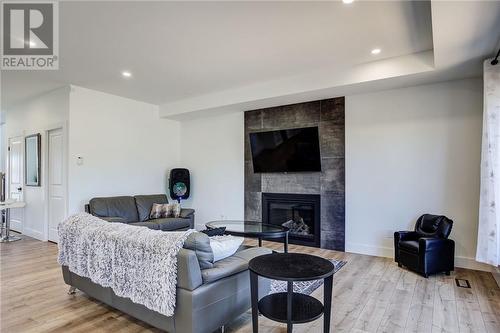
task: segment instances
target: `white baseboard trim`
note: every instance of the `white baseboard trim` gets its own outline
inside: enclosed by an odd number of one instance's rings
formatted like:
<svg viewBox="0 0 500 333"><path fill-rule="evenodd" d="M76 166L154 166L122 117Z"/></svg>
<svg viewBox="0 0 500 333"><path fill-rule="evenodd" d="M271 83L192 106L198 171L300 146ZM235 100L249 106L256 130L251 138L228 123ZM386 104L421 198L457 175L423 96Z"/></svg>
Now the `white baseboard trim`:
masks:
<svg viewBox="0 0 500 333"><path fill-rule="evenodd" d="M489 265L479 262L477 262L474 258L457 256L456 258L455 256L455 266L458 267L470 269L475 270L491 272L495 269L493 266Z"/></svg>
<svg viewBox="0 0 500 333"><path fill-rule="evenodd" d="M25 235L34 238L38 240L45 241L43 233L33 229L29 228L24 228L23 233Z"/></svg>
<svg viewBox="0 0 500 333"><path fill-rule="evenodd" d="M367 255L392 258L394 257L394 249L389 247L379 247L371 245L356 243L346 243L345 249L347 253L348 252Z"/></svg>
<svg viewBox="0 0 500 333"><path fill-rule="evenodd" d="M391 247L379 247L371 245L356 243L346 243L346 252L375 256L382 257L394 258L394 249ZM495 268L489 265L483 263L477 262L474 258L459 256L455 256L455 266L457 267L490 272L494 272Z"/></svg>
<svg viewBox="0 0 500 333"><path fill-rule="evenodd" d="M10 226L10 230L11 230L21 233L22 231L22 224L20 222L11 220Z"/></svg>

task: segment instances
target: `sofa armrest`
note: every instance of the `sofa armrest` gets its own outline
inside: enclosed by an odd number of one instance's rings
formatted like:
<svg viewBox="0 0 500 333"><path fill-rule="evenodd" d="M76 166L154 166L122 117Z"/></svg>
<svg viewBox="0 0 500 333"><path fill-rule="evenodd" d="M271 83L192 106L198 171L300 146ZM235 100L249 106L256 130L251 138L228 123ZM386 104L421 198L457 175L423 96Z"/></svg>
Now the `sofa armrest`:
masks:
<svg viewBox="0 0 500 333"><path fill-rule="evenodd" d="M394 233L394 239L400 241L416 240L420 237L419 236L415 231L398 231Z"/></svg>
<svg viewBox="0 0 500 333"><path fill-rule="evenodd" d="M180 213L180 217L183 218L187 218L194 214L195 210L194 209L186 208L182 208Z"/></svg>
<svg viewBox="0 0 500 333"><path fill-rule="evenodd" d="M412 231L397 231L395 232L394 233L394 249L395 253L394 254L394 260L399 263L399 242L402 241L412 240L416 240L418 239L418 235L416 232Z"/></svg>
<svg viewBox="0 0 500 333"><path fill-rule="evenodd" d="M200 266L195 252L194 251L182 248L178 253L177 258L177 287L180 288L192 291L202 285L202 279Z"/></svg>
<svg viewBox="0 0 500 333"><path fill-rule="evenodd" d="M419 251L420 253L424 253L430 251L445 251L454 250L454 245L455 247L454 241L450 239L438 238L426 238L424 237L419 239Z"/></svg>

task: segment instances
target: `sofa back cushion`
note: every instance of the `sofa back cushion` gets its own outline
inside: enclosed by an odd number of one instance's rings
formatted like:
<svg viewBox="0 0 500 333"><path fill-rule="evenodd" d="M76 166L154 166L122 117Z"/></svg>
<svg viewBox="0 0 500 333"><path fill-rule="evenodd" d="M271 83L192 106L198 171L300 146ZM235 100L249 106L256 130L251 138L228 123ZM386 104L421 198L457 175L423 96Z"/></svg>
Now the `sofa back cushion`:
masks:
<svg viewBox="0 0 500 333"><path fill-rule="evenodd" d="M90 200L89 205L90 213L95 216L100 217L119 217L123 219L125 223L136 222L139 220L137 209L135 203L135 198L128 196L119 196L115 197L94 198Z"/></svg>
<svg viewBox="0 0 500 333"><path fill-rule="evenodd" d="M134 197L139 217L139 221L143 222L148 220L150 215L153 204L164 204L168 203L168 197L164 194L156 194L154 195L138 195Z"/></svg>
<svg viewBox="0 0 500 333"><path fill-rule="evenodd" d="M214 263L214 255L210 243L210 238L206 234L199 232L192 232L187 238L184 243L183 248L191 250L195 252L201 269L205 269L212 268Z"/></svg>

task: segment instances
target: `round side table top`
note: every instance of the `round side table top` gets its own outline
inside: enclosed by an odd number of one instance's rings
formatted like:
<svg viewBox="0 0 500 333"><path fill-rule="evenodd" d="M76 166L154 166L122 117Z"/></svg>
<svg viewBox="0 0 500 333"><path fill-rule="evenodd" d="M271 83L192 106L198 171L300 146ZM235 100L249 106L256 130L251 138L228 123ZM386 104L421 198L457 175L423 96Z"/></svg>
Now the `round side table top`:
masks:
<svg viewBox="0 0 500 333"><path fill-rule="evenodd" d="M316 256L298 253L274 253L256 257L249 261L249 269L258 275L271 279L287 281L306 281L326 278L334 273L334 266L332 262L326 259Z"/></svg>
<svg viewBox="0 0 500 333"><path fill-rule="evenodd" d="M1 202L0 205L0 210L10 209L15 208L22 208L26 206L25 202L17 201L7 201L5 202Z"/></svg>

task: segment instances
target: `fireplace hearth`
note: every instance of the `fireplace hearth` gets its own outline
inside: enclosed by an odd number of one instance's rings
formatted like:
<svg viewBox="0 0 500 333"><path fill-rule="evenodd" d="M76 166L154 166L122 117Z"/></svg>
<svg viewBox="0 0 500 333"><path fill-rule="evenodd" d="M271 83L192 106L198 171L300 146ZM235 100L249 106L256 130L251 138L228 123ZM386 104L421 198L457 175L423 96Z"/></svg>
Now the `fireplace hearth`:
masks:
<svg viewBox="0 0 500 333"><path fill-rule="evenodd" d="M262 193L262 222L265 223L283 226L289 228L289 239L290 243L316 247L320 247L321 243L320 210L320 195L308 194L292 194L270 193Z"/></svg>

